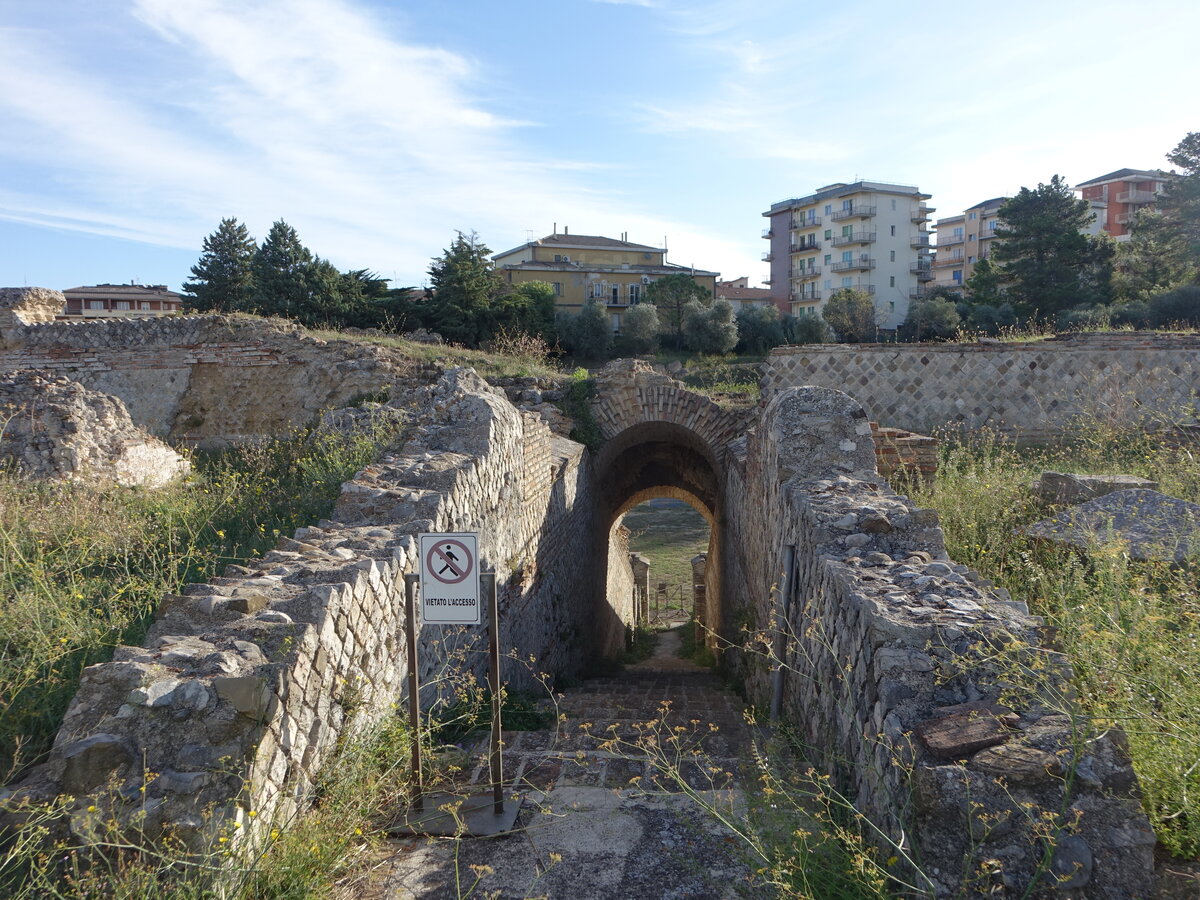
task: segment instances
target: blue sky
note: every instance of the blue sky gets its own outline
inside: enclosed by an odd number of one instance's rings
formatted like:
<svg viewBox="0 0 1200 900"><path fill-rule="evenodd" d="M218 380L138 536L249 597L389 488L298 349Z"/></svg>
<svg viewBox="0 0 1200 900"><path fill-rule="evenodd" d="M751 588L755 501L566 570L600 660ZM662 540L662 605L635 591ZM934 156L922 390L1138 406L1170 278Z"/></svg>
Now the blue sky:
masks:
<svg viewBox="0 0 1200 900"><path fill-rule="evenodd" d="M366 0L0 0L0 285L64 287L105 281L183 284L206 236L224 216L237 216L260 239L277 218L288 220L311 249L343 268L370 268L399 284L424 284L429 261L461 230L473 230L496 252L560 228L670 246L670 260L762 280L762 212L773 202L856 177L917 184L942 216L1062 173L1072 184L1123 167L1158 167L1186 132L1200 130L1193 88L1200 82L1200 4L1181 2L1011 2L999 4L865 2L613 0L522 2L395 3Z"/></svg>

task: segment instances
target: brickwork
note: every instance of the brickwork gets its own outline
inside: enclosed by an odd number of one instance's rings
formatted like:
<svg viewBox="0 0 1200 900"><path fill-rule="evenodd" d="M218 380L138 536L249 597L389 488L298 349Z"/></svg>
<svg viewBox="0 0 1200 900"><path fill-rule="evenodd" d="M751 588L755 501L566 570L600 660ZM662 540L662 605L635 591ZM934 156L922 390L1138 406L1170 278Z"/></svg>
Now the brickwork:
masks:
<svg viewBox="0 0 1200 900"><path fill-rule="evenodd" d="M1064 336L1052 340L1024 343L811 345L775 348L763 365L762 390L765 400L789 386L814 385L845 391L861 403L872 419L893 427L928 433L947 427L970 430L988 428L1032 443L1057 438L1075 423L1096 421L1116 425L1162 426L1193 418L1192 411L1200 398L1200 336L1153 333L1102 333Z"/></svg>
<svg viewBox="0 0 1200 900"><path fill-rule="evenodd" d="M931 437L889 427L880 427L875 421L870 423L875 448L877 471L883 478L890 480L898 474L910 478L918 478L928 483L932 483L937 473L939 441Z"/></svg>

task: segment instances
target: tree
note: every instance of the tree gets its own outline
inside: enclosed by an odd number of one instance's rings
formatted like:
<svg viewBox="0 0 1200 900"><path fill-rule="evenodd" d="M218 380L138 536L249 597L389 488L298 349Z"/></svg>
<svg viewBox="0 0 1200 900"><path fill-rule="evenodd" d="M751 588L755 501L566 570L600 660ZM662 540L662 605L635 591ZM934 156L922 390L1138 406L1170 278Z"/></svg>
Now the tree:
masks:
<svg viewBox="0 0 1200 900"><path fill-rule="evenodd" d="M772 348L783 344L787 341L776 308L773 304L766 306L754 306L744 307L737 312L736 318L738 334L738 349L740 353L759 355L764 354Z"/></svg>
<svg viewBox="0 0 1200 900"><path fill-rule="evenodd" d="M845 342L863 342L876 340L878 333L877 311L871 297L863 291L849 288L844 288L833 292L821 311L823 317L836 334L838 340Z"/></svg>
<svg viewBox="0 0 1200 900"><path fill-rule="evenodd" d="M1130 228L1130 239L1117 247L1116 295L1123 301L1147 300L1156 295L1196 281L1198 272L1185 236L1176 223L1160 212L1143 209L1137 212Z"/></svg>
<svg viewBox="0 0 1200 900"><path fill-rule="evenodd" d="M254 257L252 267L254 282L253 309L261 314L298 318L311 307L309 302L312 254L300 241L295 229L282 220L275 222Z"/></svg>
<svg viewBox="0 0 1200 900"><path fill-rule="evenodd" d="M1033 190L1024 187L1001 207L996 235L1000 240L994 254L1012 302L1022 313L1052 315L1083 303L1104 303L1109 299L1111 278L1111 248L1102 240L1083 233L1092 216L1088 202L1075 197L1067 183L1056 174L1049 184L1040 184Z"/></svg>
<svg viewBox="0 0 1200 900"><path fill-rule="evenodd" d="M899 330L902 339L911 341L940 340L948 339L956 334L961 325L961 319L954 303L941 297L918 299L910 304L906 317Z"/></svg>
<svg viewBox="0 0 1200 900"><path fill-rule="evenodd" d="M998 306L1004 302L1001 287L1001 275L986 257L979 260L975 265L971 276L967 280L964 286L971 305L983 305Z"/></svg>
<svg viewBox="0 0 1200 900"><path fill-rule="evenodd" d="M586 359L599 360L607 357L612 346L613 332L609 315L606 308L599 299L589 298L578 315L571 317L570 333L571 345L575 354Z"/></svg>
<svg viewBox="0 0 1200 900"><path fill-rule="evenodd" d="M434 259L428 271L431 279L432 298L425 306L425 324L442 334L447 340L475 347L492 336L496 327L493 301L501 292L502 282L491 261L489 248L481 242L474 230L467 235L460 231L451 245L440 257Z"/></svg>
<svg viewBox="0 0 1200 900"><path fill-rule="evenodd" d="M251 309L254 286L252 264L257 246L245 225L231 217L222 219L217 229L203 240L203 253L198 262L191 269L191 275L182 291L194 298L193 306L200 311L245 311Z"/></svg>
<svg viewBox="0 0 1200 900"><path fill-rule="evenodd" d="M492 320L494 330L504 329L510 332L516 332L539 336L548 341L553 339L556 294L553 285L549 282L537 280L518 284L512 291L500 294L495 300Z"/></svg>
<svg viewBox="0 0 1200 900"><path fill-rule="evenodd" d="M727 354L737 345L738 332L732 305L728 300L721 298L706 305L697 299L688 302L684 308L682 320L683 341L686 348L699 353L712 354Z"/></svg>
<svg viewBox="0 0 1200 900"><path fill-rule="evenodd" d="M830 327L823 317L809 311L798 316L788 315L782 318L780 324L786 341L791 344L823 343L830 340Z"/></svg>
<svg viewBox="0 0 1200 900"><path fill-rule="evenodd" d="M1194 262L1200 262L1200 132L1191 132L1167 155L1168 161L1182 168L1182 172L1167 180L1162 195L1158 199L1158 206L1167 221L1173 225L1182 239L1186 242Z"/></svg>
<svg viewBox="0 0 1200 900"><path fill-rule="evenodd" d="M623 316L621 326L621 333L614 343L620 354L640 355L652 352L657 348L660 328L657 308L653 304L641 303L630 308Z"/></svg>
<svg viewBox="0 0 1200 900"><path fill-rule="evenodd" d="M658 312L663 331L672 334L676 348L683 347L683 320L684 310L688 303L694 300L705 306L711 305L713 300L711 292L697 284L691 276L685 273L676 273L659 278L648 286L646 293L646 301L654 305Z"/></svg>

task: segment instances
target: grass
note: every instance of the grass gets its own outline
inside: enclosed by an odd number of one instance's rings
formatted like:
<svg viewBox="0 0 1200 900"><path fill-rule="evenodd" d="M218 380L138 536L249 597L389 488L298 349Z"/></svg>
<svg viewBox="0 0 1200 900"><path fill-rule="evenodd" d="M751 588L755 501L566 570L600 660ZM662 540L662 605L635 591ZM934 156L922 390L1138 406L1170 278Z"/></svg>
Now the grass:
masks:
<svg viewBox="0 0 1200 900"><path fill-rule="evenodd" d="M382 444L395 437L394 431L350 436L302 432L289 439L196 458L194 474L185 481L157 491L113 487L93 488L28 482L0 474L0 654L0 783L6 783L46 753L85 667L109 659L115 645L139 643L163 594L219 574L226 565L258 556L272 548L279 537L330 512L342 482L377 455Z"/></svg>
<svg viewBox="0 0 1200 900"><path fill-rule="evenodd" d="M1029 604L1032 613L1045 617L1058 645L1073 661L1079 698L1100 726L1117 725L1127 734L1146 809L1162 846L1179 857L1200 857L1200 597L1197 562L1183 566L1131 560L1117 548L1084 552L1033 542L1015 530L1047 515L1028 487L1046 469L1096 474L1128 473L1158 480L1164 493L1194 502L1200 501L1200 466L1192 449L1169 447L1146 436L1094 427L1080 433L1077 440L1063 447L1023 449L988 437L943 445L936 483L932 487L912 486L913 500L939 510L951 557L975 568Z"/></svg>
<svg viewBox="0 0 1200 900"><path fill-rule="evenodd" d="M628 512L622 522L630 531L629 549L649 559L651 590L655 590L659 581L673 585L684 585L689 598L692 581L691 558L708 551L710 528L704 517L687 503L678 500L658 499L641 504Z"/></svg>

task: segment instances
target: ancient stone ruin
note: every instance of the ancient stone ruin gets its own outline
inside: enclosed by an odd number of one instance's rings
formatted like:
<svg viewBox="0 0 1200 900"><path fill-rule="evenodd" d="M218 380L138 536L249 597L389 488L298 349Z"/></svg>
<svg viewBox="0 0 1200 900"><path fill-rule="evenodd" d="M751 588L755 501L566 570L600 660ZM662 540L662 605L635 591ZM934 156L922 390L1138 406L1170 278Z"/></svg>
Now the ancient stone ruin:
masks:
<svg viewBox="0 0 1200 900"><path fill-rule="evenodd" d="M24 477L57 481L111 482L129 486L159 487L190 472L190 463L171 447L134 425L121 399L89 389L62 376L34 370L0 376L0 461L12 466Z"/></svg>
<svg viewBox="0 0 1200 900"><path fill-rule="evenodd" d="M264 557L164 600L146 642L86 671L48 762L16 787L17 797L73 796L70 829L85 834L97 816L147 814L146 824L205 840L230 821L250 846L271 822L309 802L316 774L341 735L389 715L405 693L403 574L415 568L415 534L424 531L478 531L483 562L497 571L506 679L518 686L531 676L522 659L559 678L617 647L646 604L647 574L629 555L620 524L624 512L646 499L669 496L693 504L712 525L710 548L697 567L696 603L713 650L757 705L778 711L811 749L812 764L870 820L882 845L905 848L896 870L928 896L1018 896L1046 866L1071 897L1115 900L1147 894L1154 843L1120 734L1095 730L1070 700L1070 661L1044 647L1039 622L1018 602L948 557L937 515L894 493L878 473L876 440L862 402L832 388L784 384L776 369L764 404L752 409L725 409L643 363L620 361L598 375L591 412L604 441L595 455L467 370L420 374L381 350L312 341L299 333L215 316L94 326L28 325L7 334L0 369L54 360L73 377L125 397L136 420L177 440L218 442L313 420L319 410L383 388L412 399L408 439L346 483L331 519L301 529ZM468 628L448 640L423 630L419 657L426 682L462 648L479 644L486 629Z"/></svg>

